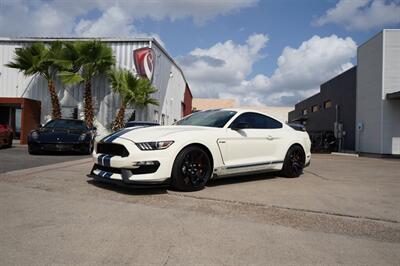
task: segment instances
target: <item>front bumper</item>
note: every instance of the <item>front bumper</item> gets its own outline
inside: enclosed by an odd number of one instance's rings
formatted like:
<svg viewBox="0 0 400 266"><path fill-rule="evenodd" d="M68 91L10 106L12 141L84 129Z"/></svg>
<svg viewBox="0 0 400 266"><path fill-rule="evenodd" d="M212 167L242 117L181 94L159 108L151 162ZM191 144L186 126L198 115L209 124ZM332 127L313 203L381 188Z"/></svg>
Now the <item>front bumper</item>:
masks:
<svg viewBox="0 0 400 266"><path fill-rule="evenodd" d="M120 169L122 173L118 174L98 169L98 165L95 164L92 169L90 173L86 177L92 178L97 181L110 184L127 187L138 187L143 188L141 187L166 186L170 186L170 180L169 178L162 181L136 180L132 180L128 178L132 176L129 170Z"/></svg>
<svg viewBox="0 0 400 266"><path fill-rule="evenodd" d="M129 151L129 155L125 157L114 155L110 155L101 153L97 153L97 146L92 155L94 165L92 170L88 176L101 181L110 181L115 183L130 185L161 185L168 184L171 174L172 167L175 156L175 150L169 148L165 150L161 150L141 151L132 141L118 137L113 143L122 145ZM146 164L152 162L151 166Z"/></svg>

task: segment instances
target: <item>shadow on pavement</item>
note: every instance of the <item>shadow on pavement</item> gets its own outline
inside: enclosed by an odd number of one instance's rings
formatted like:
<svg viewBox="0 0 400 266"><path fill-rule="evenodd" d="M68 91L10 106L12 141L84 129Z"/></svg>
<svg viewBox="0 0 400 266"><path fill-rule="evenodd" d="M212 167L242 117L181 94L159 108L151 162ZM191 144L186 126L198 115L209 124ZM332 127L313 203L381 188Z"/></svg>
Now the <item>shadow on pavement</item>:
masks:
<svg viewBox="0 0 400 266"><path fill-rule="evenodd" d="M262 180L269 180L274 179L281 178L280 176L275 173L259 173L261 174L256 174L239 176L229 177L218 179L211 180L206 186L209 187L221 186L237 184L242 183L252 182Z"/></svg>
<svg viewBox="0 0 400 266"><path fill-rule="evenodd" d="M118 184L102 182L91 179L86 182L92 185L102 189L106 189L123 194L130 195L152 195L167 194L167 190L180 192L169 186L143 186L143 187L119 185ZM262 174L257 174L240 176L230 177L212 180L206 185L205 190L208 187L213 187L230 185L253 182L263 180L270 180L282 178L275 173L260 173Z"/></svg>
<svg viewBox="0 0 400 266"><path fill-rule="evenodd" d="M96 181L92 179L87 181L87 183L99 188L109 190L120 193L120 194L129 195L154 195L167 194L167 188L169 187L157 187L153 186L149 187L134 187L122 186L115 184L109 183L105 183L100 181Z"/></svg>

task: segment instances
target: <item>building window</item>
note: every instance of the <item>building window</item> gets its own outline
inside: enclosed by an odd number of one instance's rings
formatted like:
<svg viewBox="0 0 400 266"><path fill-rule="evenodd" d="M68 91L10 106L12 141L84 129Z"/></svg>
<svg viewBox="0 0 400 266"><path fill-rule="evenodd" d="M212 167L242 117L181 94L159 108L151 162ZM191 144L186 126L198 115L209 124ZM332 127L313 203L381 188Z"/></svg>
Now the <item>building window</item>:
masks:
<svg viewBox="0 0 400 266"><path fill-rule="evenodd" d="M307 109L303 109L302 111L302 115L307 115L308 111Z"/></svg>
<svg viewBox="0 0 400 266"><path fill-rule="evenodd" d="M319 105L316 105L312 106L311 110L313 111L311 112L317 112L319 109Z"/></svg>
<svg viewBox="0 0 400 266"><path fill-rule="evenodd" d="M324 109L327 109L332 107L332 101L330 100L328 100L324 102Z"/></svg>
<svg viewBox="0 0 400 266"><path fill-rule="evenodd" d="M161 125L165 125L165 114L162 114L161 123Z"/></svg>
<svg viewBox="0 0 400 266"><path fill-rule="evenodd" d="M158 122L159 116L158 111L156 110L154 110L154 119L153 117L154 122Z"/></svg>

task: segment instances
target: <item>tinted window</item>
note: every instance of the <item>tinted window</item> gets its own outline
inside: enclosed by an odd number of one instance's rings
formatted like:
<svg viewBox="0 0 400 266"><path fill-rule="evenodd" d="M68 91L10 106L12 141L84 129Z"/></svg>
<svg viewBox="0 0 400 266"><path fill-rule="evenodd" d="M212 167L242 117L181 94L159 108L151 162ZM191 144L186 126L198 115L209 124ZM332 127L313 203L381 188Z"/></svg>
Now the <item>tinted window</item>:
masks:
<svg viewBox="0 0 400 266"><path fill-rule="evenodd" d="M234 121L230 126L230 128L235 128L240 123L247 123L249 127L249 128L258 129L271 129L282 128L282 123L274 119L264 115L256 113L244 113L234 120Z"/></svg>
<svg viewBox="0 0 400 266"><path fill-rule="evenodd" d="M191 114L193 115L188 116L177 122L176 121L176 125L187 125L200 126L217 127L222 128L236 113L235 111L219 110L208 110L206 111L202 111Z"/></svg>
<svg viewBox="0 0 400 266"><path fill-rule="evenodd" d="M86 130L87 128L86 124L84 121L76 120L54 120L50 121L43 127L48 128L60 128L73 129L77 129Z"/></svg>

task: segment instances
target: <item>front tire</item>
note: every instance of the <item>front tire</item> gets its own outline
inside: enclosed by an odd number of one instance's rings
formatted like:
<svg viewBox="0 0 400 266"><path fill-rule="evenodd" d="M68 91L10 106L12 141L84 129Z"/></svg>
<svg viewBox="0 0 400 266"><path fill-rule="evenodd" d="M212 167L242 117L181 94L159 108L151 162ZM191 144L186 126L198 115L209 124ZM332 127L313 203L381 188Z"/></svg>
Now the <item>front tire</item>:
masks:
<svg viewBox="0 0 400 266"><path fill-rule="evenodd" d="M211 160L206 151L198 146L190 146L185 148L179 153L174 162L172 173L172 186L176 189L182 191L195 191L203 189L205 185L211 177L212 171Z"/></svg>
<svg viewBox="0 0 400 266"><path fill-rule="evenodd" d="M42 152L40 151L38 151L40 150L36 148L36 149L32 147L32 146L28 144L28 153L31 155L38 155Z"/></svg>
<svg viewBox="0 0 400 266"><path fill-rule="evenodd" d="M286 177L291 178L299 177L303 172L305 161L305 154L301 146L295 145L290 147L285 157L285 158L282 170L282 175Z"/></svg>

